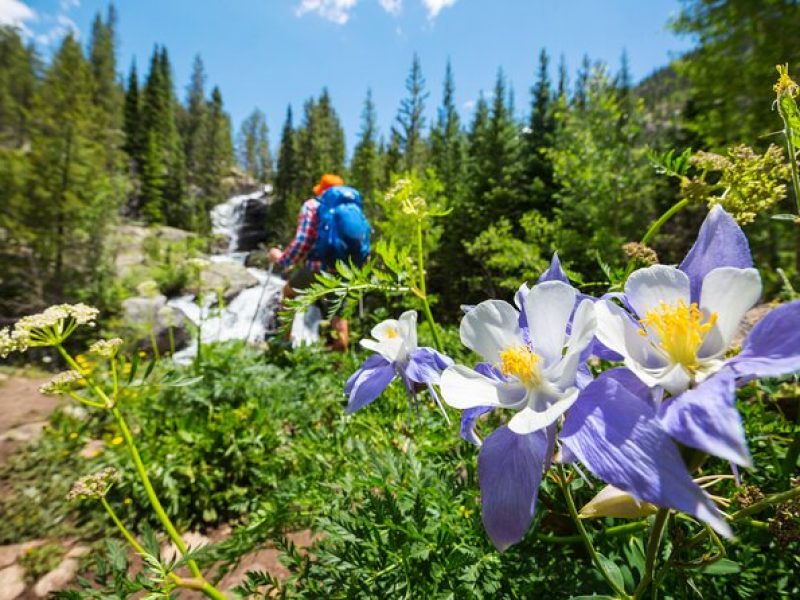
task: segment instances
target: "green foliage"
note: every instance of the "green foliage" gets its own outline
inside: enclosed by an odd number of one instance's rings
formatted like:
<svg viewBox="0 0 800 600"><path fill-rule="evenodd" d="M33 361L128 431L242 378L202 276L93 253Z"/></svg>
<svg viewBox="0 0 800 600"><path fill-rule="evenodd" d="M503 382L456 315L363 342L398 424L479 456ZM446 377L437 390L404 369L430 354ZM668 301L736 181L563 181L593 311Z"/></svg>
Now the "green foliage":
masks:
<svg viewBox="0 0 800 600"><path fill-rule="evenodd" d="M642 139L643 105L636 104L631 114L624 113L619 97L604 68L596 68L587 76L582 110L572 110L561 100L556 112L558 131L553 147L548 151L553 163L555 181L558 185L556 214L562 225L556 237L556 244L566 261L581 266L576 269L587 275L599 275L593 265L596 253L600 251L607 262L620 264L622 243L639 238L655 215L652 197L654 190L654 177L647 158L648 150Z"/></svg>
<svg viewBox="0 0 800 600"><path fill-rule="evenodd" d="M20 566L25 570L25 579L30 583L34 583L41 577L56 568L66 553L65 548L59 543L46 543L42 545L32 547L21 555L19 561Z"/></svg>

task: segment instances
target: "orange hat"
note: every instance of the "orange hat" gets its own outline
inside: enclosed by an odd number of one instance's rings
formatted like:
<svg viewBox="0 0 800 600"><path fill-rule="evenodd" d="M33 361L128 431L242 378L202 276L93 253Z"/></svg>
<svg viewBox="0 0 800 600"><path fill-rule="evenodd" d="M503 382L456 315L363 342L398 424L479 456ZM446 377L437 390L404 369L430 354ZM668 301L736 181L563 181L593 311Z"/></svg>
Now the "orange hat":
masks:
<svg viewBox="0 0 800 600"><path fill-rule="evenodd" d="M338 175L327 173L322 176L318 184L313 189L314 196L320 197L327 189L331 187L344 185L344 180Z"/></svg>

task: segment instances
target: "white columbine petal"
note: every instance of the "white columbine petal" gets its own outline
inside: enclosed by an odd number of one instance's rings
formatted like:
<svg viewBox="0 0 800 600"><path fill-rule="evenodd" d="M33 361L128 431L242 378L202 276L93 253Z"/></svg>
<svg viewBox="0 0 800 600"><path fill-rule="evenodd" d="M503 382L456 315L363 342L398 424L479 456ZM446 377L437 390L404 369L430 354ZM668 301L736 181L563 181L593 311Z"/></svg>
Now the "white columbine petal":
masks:
<svg viewBox="0 0 800 600"><path fill-rule="evenodd" d="M394 363L406 355L404 341L400 336L382 341L378 341L370 339L364 339L360 340L361 346L367 349L380 354L390 362Z"/></svg>
<svg viewBox="0 0 800 600"><path fill-rule="evenodd" d="M402 338L404 339L407 351L410 353L417 349L417 311L410 310L405 312L399 317L398 324L399 332Z"/></svg>
<svg viewBox="0 0 800 600"><path fill-rule="evenodd" d="M664 265L656 265L646 268L640 269L631 274L625 285L625 296L628 302L640 319L644 317L647 312L659 308L662 302L668 305L677 305L681 300L688 306L690 302L690 281L687 275L675 268Z"/></svg>
<svg viewBox="0 0 800 600"><path fill-rule="evenodd" d="M509 429L515 433L523 435L542 429L550 425L571 407L577 398L579 393L578 388L572 388L569 393L559 397L555 397L542 393L537 395L521 410L512 417L508 424Z"/></svg>
<svg viewBox="0 0 800 600"><path fill-rule="evenodd" d="M535 285L530 291L525 300L525 310L530 333L530 337L533 342L535 352L541 356L546 367L561 359L566 335L566 327L573 310L577 293L573 287L561 281L548 281Z"/></svg>
<svg viewBox="0 0 800 600"><path fill-rule="evenodd" d="M641 329L633 320L628 312L610 301L600 300L594 304L597 321L597 330L596 335L599 341L632 362L640 364L648 370L658 370L667 367L670 363L664 353L654 347L650 340L639 333Z"/></svg>
<svg viewBox="0 0 800 600"><path fill-rule="evenodd" d="M518 384L505 382L488 378L462 365L454 365L444 370L441 377L440 388L443 400L449 405L461 410L481 406L502 406L510 408L515 408L525 401L525 388Z"/></svg>
<svg viewBox="0 0 800 600"><path fill-rule="evenodd" d="M500 360L500 353L507 348L521 344L518 313L509 303L498 300L488 300L479 304L462 318L460 329L461 340L463 344L480 355L487 361L494 365L499 364Z"/></svg>
<svg viewBox="0 0 800 600"><path fill-rule="evenodd" d="M724 351L728 347L742 319L747 311L754 306L760 297L762 288L759 274L757 270L752 268L742 269L731 267L722 267L710 271L705 277L702 284L700 303L700 307L706 315L717 313L716 327L719 331Z"/></svg>

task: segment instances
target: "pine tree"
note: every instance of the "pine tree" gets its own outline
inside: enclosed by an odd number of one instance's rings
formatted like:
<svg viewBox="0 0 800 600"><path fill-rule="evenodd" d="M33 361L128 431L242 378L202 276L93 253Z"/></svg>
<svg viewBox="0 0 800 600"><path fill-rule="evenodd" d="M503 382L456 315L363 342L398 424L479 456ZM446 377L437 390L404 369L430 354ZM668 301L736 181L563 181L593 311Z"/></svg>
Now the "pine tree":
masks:
<svg viewBox="0 0 800 600"><path fill-rule="evenodd" d="M208 111L206 137L202 147L198 165L198 181L200 189L201 201L197 209L201 212L197 216L201 225L201 230L208 230L209 226L208 217L209 210L216 204L224 200L223 178L227 176L234 161L233 146L231 132L230 118L224 110L222 95L218 87L214 87L211 94L211 98L207 106Z"/></svg>
<svg viewBox="0 0 800 600"><path fill-rule="evenodd" d="M119 128L121 124L122 94L116 78L116 51L115 30L117 17L115 8L112 3L108 8L106 19L104 22L99 12L95 16L93 23L89 47L89 54L92 74L94 83L93 90L93 100L96 105L101 108L100 114L107 119L108 128Z"/></svg>
<svg viewBox="0 0 800 600"><path fill-rule="evenodd" d="M343 130L337 114L333 108L327 88L323 90L318 100L311 98L304 105L304 116L302 126L297 130L298 166L298 178L296 192L298 198L309 193L310 189L316 184L323 173L331 173L344 175L345 143Z"/></svg>
<svg viewBox="0 0 800 600"><path fill-rule="evenodd" d="M414 54L410 71L406 81L406 89L407 95L401 102L396 120L398 125L397 131L401 145L403 156L403 169L409 171L420 170L423 166L425 158L425 151L423 133L425 126L424 107L428 94L425 90L425 80L422 74L421 66L418 56Z"/></svg>
<svg viewBox="0 0 800 600"><path fill-rule="evenodd" d="M545 151L552 145L552 139L555 129L554 111L552 106L553 94L549 77L549 58L546 51L542 49L539 56L539 66L536 81L531 91L532 101L530 117L523 150L526 174L526 184L529 190L530 206L547 213L551 207L550 197L553 191L553 178L552 165Z"/></svg>
<svg viewBox="0 0 800 600"><path fill-rule="evenodd" d="M574 93L572 101L574 105L580 109L585 108L587 99L587 85L591 74L592 68L591 62L588 55L584 55L577 75Z"/></svg>
<svg viewBox="0 0 800 600"><path fill-rule="evenodd" d="M78 294L87 287L97 291L97 279L103 272L99 251L103 245L104 234L116 214L115 185L107 173L102 113L94 103L92 70L73 34L68 34L53 58L35 100L30 156L31 166L30 198L28 225L35 233L33 244L37 271L34 276L43 283L43 297L40 301L50 302Z"/></svg>
<svg viewBox="0 0 800 600"><path fill-rule="evenodd" d="M448 59L445 74L442 104L438 111L437 120L430 134L430 161L445 189L445 194L450 200L450 204L454 206L458 204L463 190L463 181L465 158L465 141L458 112L455 103L455 84L451 64Z"/></svg>
<svg viewBox="0 0 800 600"><path fill-rule="evenodd" d="M23 145L28 134L30 113L37 84L36 71L38 60L33 46L26 48L18 31L10 27L0 27L0 141L15 146Z"/></svg>
<svg viewBox="0 0 800 600"><path fill-rule="evenodd" d="M269 147L268 136L268 129L264 113L260 109L255 109L241 124L237 142L237 150L239 165L258 182L267 183L272 180L272 160Z"/></svg>
<svg viewBox="0 0 800 600"><path fill-rule="evenodd" d="M125 150L139 168L143 159L146 145L145 130L142 120L142 110L138 76L135 62L132 62L125 95L124 112Z"/></svg>
<svg viewBox="0 0 800 600"><path fill-rule="evenodd" d="M296 132L294 128L292 108L290 104L287 108L286 118L282 130L277 161L277 167L275 179L275 201L271 208L270 226L272 229L271 233L274 239L281 239L291 228L293 224L293 215L289 215L289 207L295 204L295 194L299 173Z"/></svg>
<svg viewBox="0 0 800 600"><path fill-rule="evenodd" d="M201 164L201 155L205 151L204 147L208 137L208 109L205 94L205 85L206 77L202 59L198 53L194 59L190 81L187 87L186 106L182 120L181 135L183 142L189 183L191 187L197 188L202 177ZM191 192L196 195L196 189Z"/></svg>
<svg viewBox="0 0 800 600"><path fill-rule="evenodd" d="M374 200L382 178L380 157L378 143L377 116L371 90L368 88L361 117L361 129L359 135L359 140L355 148L350 170L350 177L352 185L360 190L365 200ZM368 207L373 204L369 202Z"/></svg>
<svg viewBox="0 0 800 600"><path fill-rule="evenodd" d="M557 96L558 99L567 99L569 95L569 76L564 55L562 54L560 57L558 71Z"/></svg>
<svg viewBox="0 0 800 600"><path fill-rule="evenodd" d="M383 182L384 186L388 186L391 181L392 175L400 173L404 169L403 160L402 141L401 134L393 127L390 134L389 141L385 148L383 163L384 167Z"/></svg>

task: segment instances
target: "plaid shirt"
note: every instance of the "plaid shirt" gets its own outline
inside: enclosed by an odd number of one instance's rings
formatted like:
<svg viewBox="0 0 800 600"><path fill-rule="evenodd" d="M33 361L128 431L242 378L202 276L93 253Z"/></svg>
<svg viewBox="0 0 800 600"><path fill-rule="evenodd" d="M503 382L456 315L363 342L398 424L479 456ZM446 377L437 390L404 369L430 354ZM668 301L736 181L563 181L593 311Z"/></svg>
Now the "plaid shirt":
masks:
<svg viewBox="0 0 800 600"><path fill-rule="evenodd" d="M286 248L277 264L285 269L298 264L307 257L316 242L319 219L318 215L319 201L313 198L304 202L298 216L296 232L294 238ZM321 268L321 261L315 260L306 260L305 266L313 272L319 272Z"/></svg>

